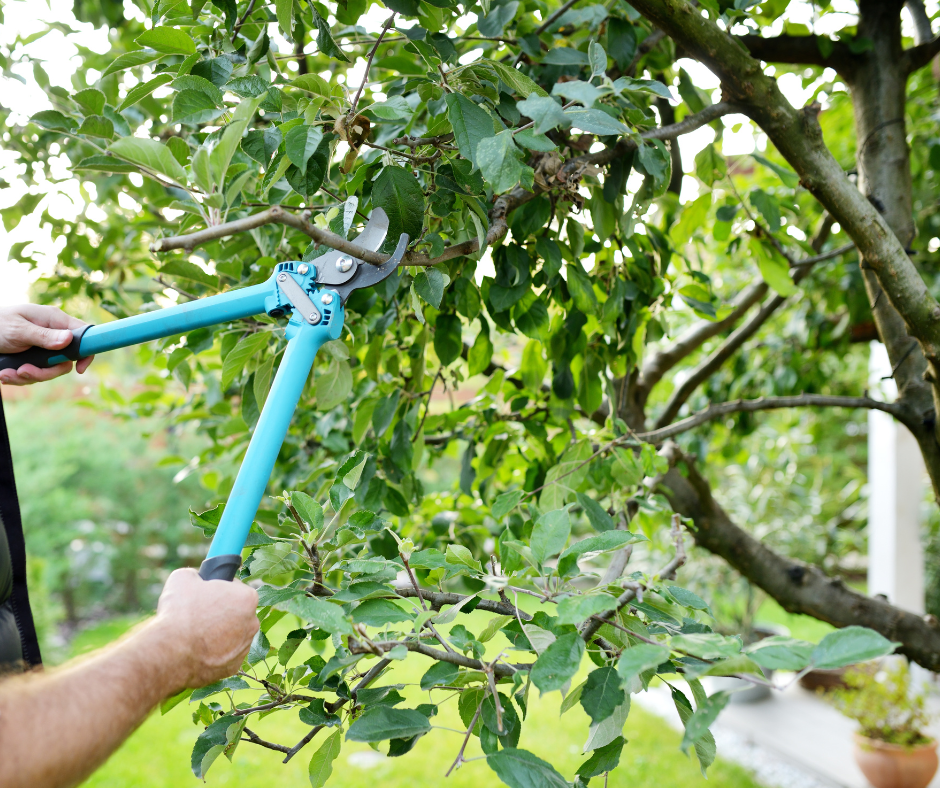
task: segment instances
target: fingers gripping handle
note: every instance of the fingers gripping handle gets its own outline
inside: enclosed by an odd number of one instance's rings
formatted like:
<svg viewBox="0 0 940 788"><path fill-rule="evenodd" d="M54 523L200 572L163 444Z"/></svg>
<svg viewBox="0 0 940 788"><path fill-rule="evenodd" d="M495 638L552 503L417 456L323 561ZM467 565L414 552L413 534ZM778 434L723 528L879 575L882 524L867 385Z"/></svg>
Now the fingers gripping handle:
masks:
<svg viewBox="0 0 940 788"><path fill-rule="evenodd" d="M0 355L0 370L7 369L17 369L26 364L31 364L39 368L48 368L67 360L76 361L83 357L80 351L81 339L85 332L93 326L87 325L72 330L72 340L65 348L53 350L37 347L32 347L19 353L7 354Z"/></svg>
<svg viewBox="0 0 940 788"><path fill-rule="evenodd" d="M242 560L240 555L219 555L204 560L199 570L200 577L204 580L210 580L217 579L231 582L235 577L240 567Z"/></svg>

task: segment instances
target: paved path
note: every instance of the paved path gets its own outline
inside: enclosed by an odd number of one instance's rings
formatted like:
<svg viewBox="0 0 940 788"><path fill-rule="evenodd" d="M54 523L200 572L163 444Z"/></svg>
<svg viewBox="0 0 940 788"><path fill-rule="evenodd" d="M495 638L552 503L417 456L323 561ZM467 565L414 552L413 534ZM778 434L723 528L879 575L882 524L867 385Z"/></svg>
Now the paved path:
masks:
<svg viewBox="0 0 940 788"><path fill-rule="evenodd" d="M754 772L758 780L769 788L871 788L856 765L852 753L852 734L856 725L812 693L794 685L782 692L774 692L770 698L752 703L731 703L724 710L713 728L720 756L739 763ZM641 706L656 713L677 728L682 729L667 688L659 687L633 697ZM936 723L929 730L940 739L940 724ZM940 773L929 787L940 788ZM787 680L777 676L778 684Z"/></svg>

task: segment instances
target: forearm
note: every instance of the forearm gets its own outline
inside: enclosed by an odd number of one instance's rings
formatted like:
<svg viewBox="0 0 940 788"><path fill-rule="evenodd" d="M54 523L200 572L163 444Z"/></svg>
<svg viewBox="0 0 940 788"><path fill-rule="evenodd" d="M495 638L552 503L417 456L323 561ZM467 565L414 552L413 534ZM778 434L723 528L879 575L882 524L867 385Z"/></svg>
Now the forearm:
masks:
<svg viewBox="0 0 940 788"><path fill-rule="evenodd" d="M166 634L166 629L158 618L147 622L128 637L82 661L61 669L9 679L0 684L0 784L6 788L54 788L78 784L108 757L162 699L182 687L187 679L179 675L180 656L172 652L174 639Z"/></svg>

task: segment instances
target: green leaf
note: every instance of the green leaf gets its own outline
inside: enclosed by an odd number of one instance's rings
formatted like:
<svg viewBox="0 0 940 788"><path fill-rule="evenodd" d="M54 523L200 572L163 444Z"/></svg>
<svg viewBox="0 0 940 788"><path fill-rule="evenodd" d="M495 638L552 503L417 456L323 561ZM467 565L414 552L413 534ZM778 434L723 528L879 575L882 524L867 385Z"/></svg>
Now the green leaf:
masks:
<svg viewBox="0 0 940 788"><path fill-rule="evenodd" d="M724 177L727 172L727 166L724 157L719 154L714 144L709 142L695 157L694 161L695 173L697 177L710 187L718 180Z"/></svg>
<svg viewBox="0 0 940 788"><path fill-rule="evenodd" d="M585 648L585 643L578 633L569 633L557 638L539 657L534 664L530 672L531 680L539 689L543 693L562 689L578 671Z"/></svg>
<svg viewBox="0 0 940 788"><path fill-rule="evenodd" d="M81 125L75 133L110 140L114 135L114 127L110 119L100 115L88 115L84 119Z"/></svg>
<svg viewBox="0 0 940 788"><path fill-rule="evenodd" d="M420 686L421 690L426 691L436 686L443 686L452 684L457 679L460 674L459 666L444 661L433 664L425 673L420 680Z"/></svg>
<svg viewBox="0 0 940 788"><path fill-rule="evenodd" d="M322 788L326 783L332 774L333 763L340 754L342 743L342 730L337 730L328 737L312 756L308 769L308 775L312 788Z"/></svg>
<svg viewBox="0 0 940 788"><path fill-rule="evenodd" d="M461 336L461 321L457 315L445 313L438 316L435 322L435 327L433 344L436 353L441 364L446 367L459 358L463 347Z"/></svg>
<svg viewBox="0 0 940 788"><path fill-rule="evenodd" d="M515 134L514 139L515 143L527 149L543 152L549 152L557 149L557 147L546 135L537 135L530 129L526 129L520 131Z"/></svg>
<svg viewBox="0 0 940 788"><path fill-rule="evenodd" d="M80 107L84 115L99 115L103 112L106 102L106 97L101 91L94 88L89 88L79 91L71 97Z"/></svg>
<svg viewBox="0 0 940 788"><path fill-rule="evenodd" d="M453 128L456 142L461 155L473 163L474 168L478 168L477 159L477 150L481 141L495 136L494 124L490 115L478 105L459 93L448 93L445 97L448 118Z"/></svg>
<svg viewBox="0 0 940 788"><path fill-rule="evenodd" d="M191 756L191 769L196 777L204 780L206 773L218 756L229 751L234 750L241 736L241 732L248 720L244 716L240 719L226 715L221 717L211 724L197 737Z"/></svg>
<svg viewBox="0 0 940 788"><path fill-rule="evenodd" d="M192 280L198 282L214 289L218 289L219 285L219 281L218 277L208 273L199 266L187 260L177 259L170 259L161 266L160 273L176 277L180 277Z"/></svg>
<svg viewBox="0 0 940 788"><path fill-rule="evenodd" d="M316 8L312 7L313 14L318 28L317 45L320 52L332 58L345 62L349 62L349 58L345 55L333 39L329 26L316 10Z"/></svg>
<svg viewBox="0 0 940 788"><path fill-rule="evenodd" d="M597 311L598 305L597 298L590 278L582 267L579 261L567 265L567 277L568 289L576 308L584 314L593 314Z"/></svg>
<svg viewBox="0 0 940 788"><path fill-rule="evenodd" d="M296 615L304 621L314 624L318 628L332 634L354 634L350 617L345 615L342 608L335 604L314 597L300 596L275 605L277 609Z"/></svg>
<svg viewBox="0 0 940 788"><path fill-rule="evenodd" d="M667 586L668 593L682 606L695 610L709 611L709 607L707 603L696 594L684 588L676 586Z"/></svg>
<svg viewBox="0 0 940 788"><path fill-rule="evenodd" d="M637 50L637 41L635 29L631 23L627 20L616 17L608 19L607 39L609 51L621 72L626 72L632 62Z"/></svg>
<svg viewBox="0 0 940 788"><path fill-rule="evenodd" d="M506 748L487 755L487 764L509 788L569 788L569 784L555 769L552 765L525 750L514 748Z"/></svg>
<svg viewBox="0 0 940 788"><path fill-rule="evenodd" d="M72 168L76 170L84 170L114 173L130 173L139 172L137 167L122 161L116 157L104 155L95 155L83 159Z"/></svg>
<svg viewBox="0 0 940 788"><path fill-rule="evenodd" d="M628 128L600 109L588 109L568 108L564 113L571 126L586 132L603 136L610 135L620 135L628 133Z"/></svg>
<svg viewBox="0 0 940 788"><path fill-rule="evenodd" d="M721 691L714 694L701 704L685 723L685 734L681 743L680 747L683 752L687 752L690 747L708 733L710 725L716 720L718 715L727 704L730 699L730 693Z"/></svg>
<svg viewBox="0 0 940 788"><path fill-rule="evenodd" d="M173 77L171 74L160 74L147 82L139 84L130 90L118 108L118 111L122 111L138 102L152 93L158 88L172 81Z"/></svg>
<svg viewBox="0 0 940 788"><path fill-rule="evenodd" d="M549 50L542 60L543 64L567 66L568 65L576 65L580 66L589 64L589 58L587 53L575 49L564 47L557 47Z"/></svg>
<svg viewBox="0 0 940 788"><path fill-rule="evenodd" d="M179 29L168 27L157 27L146 31L136 39L136 43L142 46L150 48L164 54L178 54L189 55L196 52L196 46L194 40L186 33Z"/></svg>
<svg viewBox="0 0 940 788"><path fill-rule="evenodd" d="M30 118L30 122L50 130L56 130L71 131L77 127L77 122L72 118L54 110L46 110L35 114Z"/></svg>
<svg viewBox="0 0 940 788"><path fill-rule="evenodd" d="M532 554L539 565L543 564L545 560L561 552L564 548L570 534L571 527L569 515L567 509L560 509L543 514L536 522L533 528L530 543Z"/></svg>
<svg viewBox="0 0 940 788"><path fill-rule="evenodd" d="M427 733L431 728L429 719L419 711L410 709L402 709L386 706L378 706L366 710L350 727L346 737L346 741L378 742L390 739L408 738Z"/></svg>
<svg viewBox="0 0 940 788"><path fill-rule="evenodd" d="M494 348L490 335L489 327L485 320L481 316L481 328L475 340L468 353L468 373L471 377L475 375L483 373L491 362Z"/></svg>
<svg viewBox="0 0 940 788"><path fill-rule="evenodd" d="M445 556L446 563L458 566L464 566L476 573L482 572L479 561L473 557L472 553L467 547L457 544L451 544L446 547Z"/></svg>
<svg viewBox="0 0 940 788"><path fill-rule="evenodd" d="M550 97L536 96L529 97L524 100L516 102L516 106L521 113L532 120L535 124L533 130L535 134L541 134L556 128L567 128L572 125L572 121L563 110L561 104L556 100Z"/></svg>
<svg viewBox="0 0 940 788"><path fill-rule="evenodd" d="M253 578L263 578L267 576L277 576L294 569L297 564L297 557L293 552L289 542L277 542L272 544L262 546L253 552L250 567L250 573Z"/></svg>
<svg viewBox="0 0 940 788"><path fill-rule="evenodd" d="M763 668L779 670L798 671L808 666L812 660L812 655L815 647L812 643L783 636L773 636L756 642L747 647L745 651L751 659Z"/></svg>
<svg viewBox="0 0 940 788"><path fill-rule="evenodd" d="M242 371L247 361L262 349L267 346L270 336L267 332L255 332L242 337L235 346L226 356L223 362L221 384L223 390L228 388L235 379Z"/></svg>
<svg viewBox="0 0 940 788"><path fill-rule="evenodd" d="M567 597L558 604L558 624L580 624L592 616L616 608L617 604L617 599L607 593L595 593L583 595Z"/></svg>
<svg viewBox="0 0 940 788"><path fill-rule="evenodd" d="M578 768L576 774L586 781L592 778L614 770L619 763L622 750L627 741L622 736L618 737L608 744L595 750L590 758Z"/></svg>
<svg viewBox="0 0 940 788"><path fill-rule="evenodd" d="M302 174L306 175L307 162L316 151L323 139L323 131L321 127L301 125L290 128L285 138L285 146L286 154L293 164L299 168Z"/></svg>
<svg viewBox="0 0 940 788"><path fill-rule="evenodd" d="M525 496L524 490L515 490L500 494L495 500L491 508L491 514L497 520L502 520L516 507Z"/></svg>
<svg viewBox="0 0 940 788"><path fill-rule="evenodd" d="M757 161L770 169L778 175L786 187L791 188L796 188L799 184L800 178L795 172L783 166L779 165L756 153L751 153L752 157Z"/></svg>
<svg viewBox="0 0 940 788"><path fill-rule="evenodd" d="M149 48L147 49L136 50L122 54L112 61L102 73L102 78L119 71L149 63L161 57L161 53Z"/></svg>
<svg viewBox="0 0 940 788"><path fill-rule="evenodd" d="M530 340L523 349L521 368L522 381L528 390L539 391L541 387L548 369L548 365L543 356L542 351L543 347L542 343L536 340Z"/></svg>
<svg viewBox="0 0 940 788"><path fill-rule="evenodd" d="M622 735L623 729L629 714L631 704L629 694L620 706L607 718L597 723L592 723L589 729L588 738L584 746L584 751L599 749L609 744Z"/></svg>
<svg viewBox="0 0 940 788"><path fill-rule="evenodd" d="M892 642L873 630L855 625L827 634L815 648L812 653L811 662L815 668L834 669L892 654L900 644Z"/></svg>
<svg viewBox="0 0 940 788"><path fill-rule="evenodd" d="M414 278L414 284L415 290L422 299L439 310L443 295L445 284L444 274L435 268L424 268L417 273Z"/></svg>
<svg viewBox="0 0 940 788"><path fill-rule="evenodd" d="M742 649L741 640L737 637L729 637L714 633L693 633L673 636L670 640L671 648L700 658L709 660L730 657L739 654Z"/></svg>
<svg viewBox="0 0 940 788"><path fill-rule="evenodd" d="M299 716L302 722L313 727L320 725L330 727L341 725L341 718L335 714L327 713L323 698L316 698L309 703L306 707L300 709ZM306 664L310 665L309 660Z"/></svg>
<svg viewBox="0 0 940 788"><path fill-rule="evenodd" d="M354 623L360 623L372 627L380 628L390 624L413 621L413 616L389 599L371 599L363 602L353 610L352 617Z"/></svg>
<svg viewBox="0 0 940 788"><path fill-rule="evenodd" d="M176 94L172 103L172 114L174 122L190 125L196 125L213 121L221 115L222 111L210 95L201 90L185 89Z"/></svg>
<svg viewBox="0 0 940 788"><path fill-rule="evenodd" d="M502 82L517 94L527 98L533 93L538 96L547 96L547 92L531 79L520 71L502 62L484 59L480 61L495 69Z"/></svg>
<svg viewBox="0 0 940 788"><path fill-rule="evenodd" d="M585 494L581 493L576 493L576 499L584 511L590 523L594 529L600 532L604 532L613 530L617 527L613 519L608 513L597 501Z"/></svg>
<svg viewBox="0 0 940 788"><path fill-rule="evenodd" d="M125 160L163 175L178 183L183 184L187 182L186 173L168 148L162 143L154 139L135 137L121 137L110 144L109 151L113 154Z"/></svg>
<svg viewBox="0 0 940 788"><path fill-rule="evenodd" d="M225 90L229 91L242 98L255 98L260 97L264 94L271 88L271 84L263 79L255 75L249 75L232 79L224 85Z"/></svg>
<svg viewBox="0 0 940 788"><path fill-rule="evenodd" d="M575 446L568 449L563 456L563 460L548 470L544 483L545 487L540 496L539 505L542 510L558 509L565 505L569 498L573 498L578 488L583 482L587 475L592 454L590 441L580 441Z"/></svg>
<svg viewBox="0 0 940 788"><path fill-rule="evenodd" d="M507 130L494 136L481 139L476 146L476 164L484 178L492 187L495 193L500 194L507 192L517 185L521 179L524 167L518 157L521 153L514 143L512 132ZM552 99L537 99L550 101Z"/></svg>
<svg viewBox="0 0 940 788"><path fill-rule="evenodd" d="M581 695L580 702L582 707L591 719L593 723L597 723L611 716L616 709L622 704L626 696L620 685L620 678L615 667L603 667L592 671L589 675Z"/></svg>
<svg viewBox="0 0 940 788"><path fill-rule="evenodd" d="M294 0L275 0L275 7L276 17L280 30L289 41L293 41L293 12Z"/></svg>
<svg viewBox="0 0 940 788"><path fill-rule="evenodd" d="M788 261L774 248L764 244L757 238L752 236L748 240L748 249L757 261L762 276L767 284L782 297L787 298L796 291L796 287L790 275Z"/></svg>
<svg viewBox="0 0 940 788"><path fill-rule="evenodd" d="M425 203L424 194L416 178L404 168L396 166L387 166L380 173L373 186L372 195L373 206L383 208L389 219L389 227L386 243L394 247L397 243L401 233L407 233L410 239L414 240L420 237L423 226Z"/></svg>
<svg viewBox="0 0 940 788"><path fill-rule="evenodd" d="M592 71L592 77L600 76L605 74L607 67L607 54L603 46L596 42L591 42L588 48L589 64Z"/></svg>
<svg viewBox="0 0 940 788"><path fill-rule="evenodd" d="M640 541L646 541L646 537L642 535L619 530L609 530L598 535L585 538L576 542L563 552L559 558L558 565L558 571L561 576L569 574L572 569L576 569L578 558L587 553L601 553L619 549L627 545Z"/></svg>
<svg viewBox="0 0 940 788"><path fill-rule="evenodd" d="M388 120L406 119L411 117L415 113L403 96L393 96L385 101L370 105L368 110L379 117Z"/></svg>
<svg viewBox="0 0 940 788"><path fill-rule="evenodd" d="M265 129L250 130L240 141L240 146L246 154L266 168L283 140L281 131L277 127L273 126Z"/></svg>
<svg viewBox="0 0 940 788"><path fill-rule="evenodd" d="M322 411L329 410L346 401L352 391L353 384L352 375L348 362L333 358L326 371L317 376L315 385L317 409Z"/></svg>
<svg viewBox="0 0 940 788"><path fill-rule="evenodd" d="M591 83L578 80L573 81L558 83L552 88L552 94L576 101L589 108L604 94ZM570 124L570 122L566 117L566 122Z"/></svg>
<svg viewBox="0 0 940 788"><path fill-rule="evenodd" d="M647 670L657 667L668 659L670 654L670 649L665 647L646 643L640 643L632 647L626 649L622 652L617 664L617 671L621 680L624 684L637 675Z"/></svg>
<svg viewBox="0 0 940 788"><path fill-rule="evenodd" d="M317 532L322 529L324 521L323 509L321 505L307 494L299 491L291 492L290 500L292 505L311 530Z"/></svg>

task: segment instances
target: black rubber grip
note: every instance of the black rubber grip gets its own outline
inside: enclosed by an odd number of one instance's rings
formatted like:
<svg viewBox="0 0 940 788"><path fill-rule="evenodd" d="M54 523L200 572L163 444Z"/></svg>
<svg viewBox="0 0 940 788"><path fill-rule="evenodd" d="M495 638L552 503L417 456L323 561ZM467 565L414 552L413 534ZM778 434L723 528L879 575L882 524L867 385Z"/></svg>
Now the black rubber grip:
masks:
<svg viewBox="0 0 940 788"><path fill-rule="evenodd" d="M0 354L0 370L7 369L17 369L26 364L31 364L39 368L47 368L55 365L49 359L63 356L69 360L76 361L82 358L80 351L80 345L83 334L93 326L87 325L72 330L72 341L64 348L55 350L33 347L19 353L9 354Z"/></svg>
<svg viewBox="0 0 940 788"><path fill-rule="evenodd" d="M200 577L205 580L212 580L216 579L220 580L233 581L241 565L242 560L240 555L220 555L204 560L199 571Z"/></svg>

